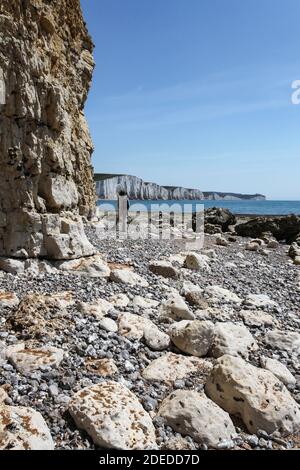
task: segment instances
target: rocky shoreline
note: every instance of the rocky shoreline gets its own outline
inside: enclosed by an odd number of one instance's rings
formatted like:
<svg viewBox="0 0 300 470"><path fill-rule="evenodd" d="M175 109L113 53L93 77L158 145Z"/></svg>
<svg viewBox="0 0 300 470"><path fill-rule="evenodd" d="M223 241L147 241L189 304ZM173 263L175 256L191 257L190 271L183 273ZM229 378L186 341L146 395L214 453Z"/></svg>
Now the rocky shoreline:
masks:
<svg viewBox="0 0 300 470"><path fill-rule="evenodd" d="M93 45L82 14L79 0L44 1L32 2L1 0L0 35L3 45L0 56L4 94L0 109L1 130L0 143L0 450L105 449L193 449L291 449L300 447L300 376L299 365L300 345L299 322L300 282L300 217L260 218L241 223L228 210L212 209L201 215L195 214L186 226L175 224L176 215L167 222L158 217L158 231L149 227L147 218L137 227L145 237L114 238L105 218L94 218L96 198L91 157L93 146L83 111L94 70ZM177 188L164 188L161 197L203 197L203 193ZM160 188L147 185L144 196L153 197ZM196 231L198 222L203 222L206 234L202 247L202 233ZM130 214L130 228L135 228L137 215ZM169 231L171 236L166 240L163 235Z"/></svg>
<svg viewBox="0 0 300 470"><path fill-rule="evenodd" d="M92 449L96 448L143 449L286 449L299 448L300 411L300 336L299 331L300 271L288 254L290 246L272 240L253 240L236 236L231 232L205 236L205 245L201 252L186 253L183 239L181 247L167 240L98 240L97 222L85 226L88 239L101 253L102 266L97 270L74 263L65 271L54 268L45 272L26 271L13 274L0 272L0 365L1 429L0 448Z"/></svg>

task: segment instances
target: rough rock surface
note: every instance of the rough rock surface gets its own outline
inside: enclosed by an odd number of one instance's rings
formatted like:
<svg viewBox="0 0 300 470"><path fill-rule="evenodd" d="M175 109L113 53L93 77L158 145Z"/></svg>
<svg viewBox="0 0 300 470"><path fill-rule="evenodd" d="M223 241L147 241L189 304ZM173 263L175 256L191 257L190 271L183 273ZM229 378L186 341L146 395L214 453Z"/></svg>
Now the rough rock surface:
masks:
<svg viewBox="0 0 300 470"><path fill-rule="evenodd" d="M276 349L283 350L292 355L300 355L300 334L296 332L279 330L272 330L267 333L265 337L265 343Z"/></svg>
<svg viewBox="0 0 300 470"><path fill-rule="evenodd" d="M292 214L284 217L260 217L252 219L244 223L239 224L235 226L236 233L241 236L256 238L261 236L263 233L268 232L272 234L277 240L286 240L289 242L293 241L300 232L300 217Z"/></svg>
<svg viewBox="0 0 300 470"><path fill-rule="evenodd" d="M116 382L111 381L92 386L79 391L72 399L69 405L69 410L77 425L88 433L96 444L105 448L125 450L139 449L143 450L148 449L156 449L155 434L155 430L149 415L144 409L134 394L123 385Z"/></svg>
<svg viewBox="0 0 300 470"><path fill-rule="evenodd" d="M159 351L167 348L170 344L170 339L168 335L160 330L152 321L148 319L134 314L128 313L124 313L119 316L118 322L119 324L119 333L124 336L130 339L134 339L138 340L144 338L147 345L152 349Z"/></svg>
<svg viewBox="0 0 300 470"><path fill-rule="evenodd" d="M195 270L209 270L209 266L208 261L209 263L209 258L205 255L203 255L195 253L188 253L184 262L184 266L188 269Z"/></svg>
<svg viewBox="0 0 300 470"><path fill-rule="evenodd" d="M206 384L206 391L209 397L230 414L240 416L249 431L254 432L261 430L271 433L279 431L284 435L300 432L300 411L299 407L283 384L270 372L256 367L246 362L241 358L225 355L218 360Z"/></svg>
<svg viewBox="0 0 300 470"><path fill-rule="evenodd" d="M54 450L54 444L49 430L41 414L33 409L25 407L13 407L2 405L0 405L0 450Z"/></svg>
<svg viewBox="0 0 300 470"><path fill-rule="evenodd" d="M242 300L234 293L230 291L229 290L216 285L217 286L209 286L205 289L205 293L209 296L209 302L214 303L222 302L225 303L234 303L238 304L242 302Z"/></svg>
<svg viewBox="0 0 300 470"><path fill-rule="evenodd" d="M18 305L19 304L19 300L15 293L12 292L0 291L0 307L13 307Z"/></svg>
<svg viewBox="0 0 300 470"><path fill-rule="evenodd" d="M64 0L52 2L45 0L20 1L2 0L0 8L0 39L1 45L0 62L5 88L5 103L0 109L0 256L23 258L40 257L55 259L70 259L93 254L94 249L85 235L81 215L90 216L95 203L95 191L91 161L92 143L83 110L91 80L94 64L92 55L93 45L83 20L79 0Z"/></svg>
<svg viewBox="0 0 300 470"><path fill-rule="evenodd" d="M245 305L254 308L276 308L278 307L275 301L271 300L268 295L262 294L249 294L246 298L244 302Z"/></svg>
<svg viewBox="0 0 300 470"><path fill-rule="evenodd" d="M152 362L143 372L144 379L151 381L158 381L167 383L171 383L178 379L182 379L193 373L198 373L202 372L207 373L211 368L211 364L207 361L194 357L187 357L172 353L167 353Z"/></svg>
<svg viewBox="0 0 300 470"><path fill-rule="evenodd" d="M41 348L26 348L26 344L22 344L18 345L9 347L6 351L6 357L16 368L20 372L24 375L29 375L36 370L40 369L53 368L56 366L58 366L63 359L64 355L64 351L58 348L53 347L49 346L45 346Z"/></svg>
<svg viewBox="0 0 300 470"><path fill-rule="evenodd" d="M175 279L179 277L179 271L173 266L171 262L162 260L158 261L152 261L149 265L149 270L155 274L156 274L166 278L173 278Z"/></svg>
<svg viewBox="0 0 300 470"><path fill-rule="evenodd" d="M88 315L92 315L98 320L100 320L104 318L111 309L113 309L113 305L109 302L104 299L97 299L94 303L78 302L77 307L83 314Z"/></svg>
<svg viewBox="0 0 300 470"><path fill-rule="evenodd" d="M252 327L271 326L275 324L276 324L276 319L274 319L271 315L264 312L265 311L257 310L241 310L240 315L246 325Z"/></svg>
<svg viewBox="0 0 300 470"><path fill-rule="evenodd" d="M199 357L206 356L212 344L214 336L214 326L212 322L208 321L187 321L183 320L183 321L175 323L170 329L171 340L175 344L177 348L184 352L193 356Z"/></svg>
<svg viewBox="0 0 300 470"><path fill-rule="evenodd" d="M176 321L181 320L190 320L195 318L194 314L189 308L182 297L177 293L172 293L164 303L161 306L160 310L162 319L167 318L172 319Z"/></svg>
<svg viewBox="0 0 300 470"><path fill-rule="evenodd" d="M103 258L99 255L94 255L96 256L91 256L74 260L65 261L56 263L56 265L60 270L74 274L87 276L93 278L101 277L105 278L110 276L110 269L108 265Z"/></svg>
<svg viewBox="0 0 300 470"><path fill-rule="evenodd" d="M159 410L159 415L163 417L167 425L171 426L174 430L184 435L190 436L197 442L208 445L215 448L224 440L230 440L235 434L235 429L228 413L223 410L212 401L205 396L193 391L178 390L172 393L164 400Z"/></svg>
<svg viewBox="0 0 300 470"><path fill-rule="evenodd" d="M222 323L220 322L215 325L214 332L214 339L213 343L212 352L213 356L217 358L225 354L229 354L233 356L239 355L245 358L247 358L250 352L257 349L257 345L254 338L246 327L242 324L237 324L230 322L226 322Z"/></svg>
<svg viewBox="0 0 300 470"><path fill-rule="evenodd" d="M227 209L221 208L212 207L214 208L210 208L205 211L205 225L210 225L217 226L221 228L223 232L227 232L229 225L234 225L236 221L236 217Z"/></svg>
<svg viewBox="0 0 300 470"><path fill-rule="evenodd" d="M273 359L266 357L261 357L260 361L263 368L270 371L271 372L280 380L286 385L294 385L296 384L296 380L295 378L287 368L285 365L274 359Z"/></svg>
<svg viewBox="0 0 300 470"><path fill-rule="evenodd" d="M66 309L66 308L72 301L68 292L59 294L46 295L36 294L29 294L23 298L18 307L9 320L14 329L24 335L28 335L32 338L37 338L51 336L55 335L55 332L60 330L66 327L66 319L70 322Z"/></svg>
<svg viewBox="0 0 300 470"><path fill-rule="evenodd" d="M135 285L139 285L143 287L148 287L148 282L144 279L138 274L129 269L115 269L111 271L110 276L110 280L117 283L124 284Z"/></svg>
<svg viewBox="0 0 300 470"><path fill-rule="evenodd" d="M111 376L117 373L118 373L118 369L115 363L112 359L90 359L86 360L86 369L94 374L104 377Z"/></svg>

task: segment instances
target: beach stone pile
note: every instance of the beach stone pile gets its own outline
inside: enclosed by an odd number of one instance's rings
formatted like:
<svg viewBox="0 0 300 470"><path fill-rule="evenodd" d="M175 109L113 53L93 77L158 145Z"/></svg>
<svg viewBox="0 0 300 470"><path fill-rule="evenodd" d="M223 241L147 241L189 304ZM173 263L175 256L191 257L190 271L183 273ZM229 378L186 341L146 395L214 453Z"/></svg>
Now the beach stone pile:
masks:
<svg viewBox="0 0 300 470"><path fill-rule="evenodd" d="M89 224L86 228L90 243L103 253L98 255L99 270L97 275L90 265L72 262L72 269L38 272L0 273L0 448L57 449L202 449L286 449L299 447L300 417L300 396L299 269L288 257L289 246L282 244L268 250L268 254L244 249L250 240L237 236L235 242L217 244L215 235L206 235L204 249L195 252L185 249L184 243L175 250L172 242L161 240L98 240L96 226ZM223 236L227 241L231 235L224 232Z"/></svg>

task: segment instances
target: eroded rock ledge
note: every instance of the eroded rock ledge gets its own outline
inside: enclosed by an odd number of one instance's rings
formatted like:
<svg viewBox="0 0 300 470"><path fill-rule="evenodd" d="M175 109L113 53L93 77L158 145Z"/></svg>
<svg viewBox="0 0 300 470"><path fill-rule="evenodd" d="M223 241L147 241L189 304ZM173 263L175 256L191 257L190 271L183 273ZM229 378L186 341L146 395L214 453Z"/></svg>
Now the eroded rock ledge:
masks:
<svg viewBox="0 0 300 470"><path fill-rule="evenodd" d="M0 106L0 256L26 258L70 259L90 255L95 251L85 236L81 216L90 216L95 204L95 192L91 162L92 143L83 111L92 76L94 65L92 54L93 45L84 23L79 0L2 0L0 7L0 66L5 87L5 104Z"/></svg>

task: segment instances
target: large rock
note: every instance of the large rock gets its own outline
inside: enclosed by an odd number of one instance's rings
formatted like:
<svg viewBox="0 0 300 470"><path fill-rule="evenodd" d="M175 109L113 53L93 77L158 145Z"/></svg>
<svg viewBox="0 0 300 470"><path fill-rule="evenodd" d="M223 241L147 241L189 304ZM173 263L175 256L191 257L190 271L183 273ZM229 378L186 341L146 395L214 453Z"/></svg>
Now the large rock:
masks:
<svg viewBox="0 0 300 470"><path fill-rule="evenodd" d="M291 355L300 355L300 334L296 332L285 330L273 330L268 332L265 336L265 343L274 348L283 351L285 351Z"/></svg>
<svg viewBox="0 0 300 470"><path fill-rule="evenodd" d="M126 284L134 286L148 287L148 282L138 274L133 271L130 269L113 269L110 274L110 280L114 282L122 284Z"/></svg>
<svg viewBox="0 0 300 470"><path fill-rule="evenodd" d="M187 435L191 437L197 442L215 448L223 441L227 441L236 435L234 426L229 415L212 401L206 397L194 391L177 390L170 395L163 401L159 410L159 416L163 417L166 424L183 435Z"/></svg>
<svg viewBox="0 0 300 470"><path fill-rule="evenodd" d="M259 430L263 430L270 434L276 431L278 431L285 435L296 433L300 431L300 411L299 407L283 384L269 371L255 367L240 358L226 355L217 360L216 364L206 384L206 391L209 397L230 414L241 417L245 425L250 433L255 433Z"/></svg>
<svg viewBox="0 0 300 470"><path fill-rule="evenodd" d="M161 315L162 319L169 319L177 321L186 319L187 320L191 320L195 318L194 314L189 308L182 297L177 293L172 293L165 302L162 303L160 310Z"/></svg>
<svg viewBox="0 0 300 470"><path fill-rule="evenodd" d="M53 262L47 261L36 258L31 258L20 260L13 258L0 258L0 270L4 271L11 274L23 274L29 277L35 277L41 274L57 274L58 271Z"/></svg>
<svg viewBox="0 0 300 470"><path fill-rule="evenodd" d="M238 297L235 293L232 292L227 289L221 287L221 286L216 285L214 286L209 286L205 288L205 292L209 298L209 302L212 303L229 303L240 304L242 301L242 299Z"/></svg>
<svg viewBox="0 0 300 470"><path fill-rule="evenodd" d="M109 277L110 273L110 269L108 265L104 259L99 255L87 257L74 260L65 261L56 263L56 266L61 270L68 273L96 278L98 277L103 278Z"/></svg>
<svg viewBox="0 0 300 470"><path fill-rule="evenodd" d="M133 305L142 309L151 309L156 308L159 304L159 302L153 299L144 297L138 295L136 296L135 296L132 302Z"/></svg>
<svg viewBox="0 0 300 470"><path fill-rule="evenodd" d="M6 291L2 291L1 289L0 294L0 307L14 307L18 305L20 301L19 300L17 296L14 292Z"/></svg>
<svg viewBox="0 0 300 470"><path fill-rule="evenodd" d="M217 226L221 228L223 232L227 231L229 226L235 224L236 222L236 218L228 209L220 208L213 207L205 210L205 226L210 225Z"/></svg>
<svg viewBox="0 0 300 470"><path fill-rule="evenodd" d="M16 258L39 257L58 259L69 259L94 254L94 249L86 238L81 216L89 216L95 208L95 192L91 162L92 143L83 110L91 80L94 64L92 53L93 46L83 19L79 0L62 0L56 3L43 0L29 2L1 0L0 39L1 44L0 63L5 91L5 103L0 108L0 256Z"/></svg>
<svg viewBox="0 0 300 470"><path fill-rule="evenodd" d="M253 351L258 349L257 343L247 328L242 324L237 324L230 322L220 323L215 324L214 333L214 338L212 350L212 355L216 358L226 354L229 354L233 356L241 356L248 359L249 352Z"/></svg>
<svg viewBox="0 0 300 470"><path fill-rule="evenodd" d="M300 256L300 246L295 242L293 243L292 243L289 249L288 255L294 260L298 257Z"/></svg>
<svg viewBox="0 0 300 470"><path fill-rule="evenodd" d="M194 357L187 357L177 354L171 353L167 353L151 362L144 370L142 374L144 379L151 381L166 382L164 383L171 384L176 380L183 379L189 375L194 373L197 374L206 374L211 370L211 365L208 361Z"/></svg>
<svg viewBox="0 0 300 470"><path fill-rule="evenodd" d="M149 265L149 270L153 273L160 276L167 278L177 279L179 276L179 270L173 266L171 262L164 260L160 260L158 261L152 261Z"/></svg>
<svg viewBox="0 0 300 470"><path fill-rule="evenodd" d="M208 262L209 263L210 259L208 256L192 252L188 253L186 257L184 262L184 266L185 268L197 271L206 270L210 270Z"/></svg>
<svg viewBox="0 0 300 470"><path fill-rule="evenodd" d="M274 301L270 299L268 295L264 294L248 294L244 301L244 304L249 307L260 309L261 308L265 308L276 309L278 308L278 304Z"/></svg>
<svg viewBox="0 0 300 470"><path fill-rule="evenodd" d="M56 332L63 330L67 327L71 330L75 326L69 317L66 307L73 302L68 292L49 295L35 294L29 294L22 299L17 309L9 319L9 324L17 331L31 338L40 338L50 336L55 336Z"/></svg>
<svg viewBox="0 0 300 470"><path fill-rule="evenodd" d="M280 380L286 385L292 385L292 386L296 384L296 380L295 378L287 368L285 365L274 359L266 357L261 357L260 359L261 365L263 368L268 370L271 372Z"/></svg>
<svg viewBox="0 0 300 470"><path fill-rule="evenodd" d="M144 409L134 394L123 385L116 382L109 381L86 388L80 391L74 396L69 404L69 411L75 422L78 427L85 430L91 437L96 445L109 449L130 450L136 449L143 450L157 448L155 438L155 430L149 415Z"/></svg>
<svg viewBox="0 0 300 470"><path fill-rule="evenodd" d="M257 327L272 326L276 324L277 324L277 320L270 315L260 310L242 310L239 314L243 319L244 323L248 326L253 327Z"/></svg>
<svg viewBox="0 0 300 470"><path fill-rule="evenodd" d="M187 321L183 320L172 325L170 332L171 339L177 348L184 352L193 356L199 357L206 356L211 347L214 337L214 326L212 322L208 321Z"/></svg>
<svg viewBox="0 0 300 470"><path fill-rule="evenodd" d="M277 240L285 240L288 242L292 242L300 231L300 216L292 215L281 217L258 217L251 220L245 223L239 224L235 226L236 233L241 236L249 237L254 238L260 238L264 232L268 232L272 234Z"/></svg>
<svg viewBox="0 0 300 470"><path fill-rule="evenodd" d="M24 272L25 266L24 262L20 260L16 259L8 258L0 258L0 270L11 274L19 274ZM1 227L0 225L0 229L1 231Z"/></svg>
<svg viewBox="0 0 300 470"><path fill-rule="evenodd" d="M119 315L118 321L119 329L119 333L129 339L138 340L144 338L145 342L150 348L158 351L163 350L169 347L170 343L170 339L168 335L160 330L152 321L144 317L137 315L129 313L123 313Z"/></svg>
<svg viewBox="0 0 300 470"><path fill-rule="evenodd" d="M221 226L217 225L214 225L209 223L205 223L204 229L205 233L211 235L222 234L222 230Z"/></svg>
<svg viewBox="0 0 300 470"><path fill-rule="evenodd" d="M0 450L54 450L54 444L49 430L41 414L33 409L25 407L13 407L0 404Z"/></svg>
<svg viewBox="0 0 300 470"><path fill-rule="evenodd" d="M100 320L104 318L108 313L108 312L114 308L112 304L104 299L98 299L92 303L82 302L78 302L77 307L82 313L89 316L90 315L94 316L97 320Z"/></svg>
<svg viewBox="0 0 300 470"><path fill-rule="evenodd" d="M110 302L114 307L119 308L124 308L128 306L130 302L130 300L125 293L119 293L117 294L113 294L109 299Z"/></svg>
<svg viewBox="0 0 300 470"><path fill-rule="evenodd" d="M22 343L7 348L6 353L7 358L22 375L29 376L35 371L41 369L43 370L48 369L52 369L60 364L64 357L64 350L50 346L44 346L40 348L34 348L26 347L26 344Z"/></svg>

